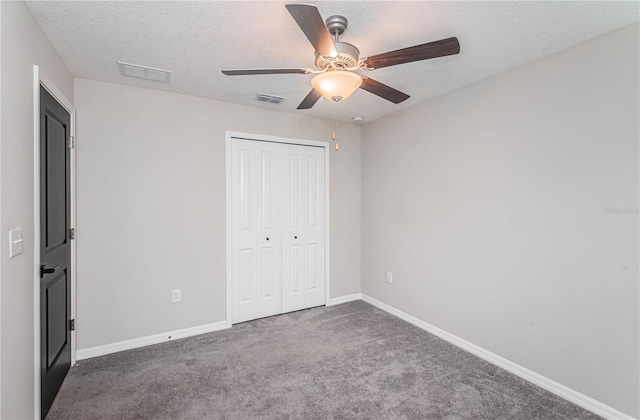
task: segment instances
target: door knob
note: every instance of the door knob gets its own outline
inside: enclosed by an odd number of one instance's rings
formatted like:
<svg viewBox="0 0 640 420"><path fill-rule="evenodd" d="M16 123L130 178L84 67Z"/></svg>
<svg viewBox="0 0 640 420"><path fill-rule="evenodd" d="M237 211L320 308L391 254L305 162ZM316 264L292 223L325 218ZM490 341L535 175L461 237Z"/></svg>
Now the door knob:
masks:
<svg viewBox="0 0 640 420"><path fill-rule="evenodd" d="M294 235L294 239L297 239L299 237L295 236Z"/></svg>
<svg viewBox="0 0 640 420"><path fill-rule="evenodd" d="M269 237L267 237L266 240L269 241Z"/></svg>
<svg viewBox="0 0 640 420"><path fill-rule="evenodd" d="M48 267L44 265L41 265L41 278L46 274L54 273L58 268L60 266L57 264L52 267Z"/></svg>

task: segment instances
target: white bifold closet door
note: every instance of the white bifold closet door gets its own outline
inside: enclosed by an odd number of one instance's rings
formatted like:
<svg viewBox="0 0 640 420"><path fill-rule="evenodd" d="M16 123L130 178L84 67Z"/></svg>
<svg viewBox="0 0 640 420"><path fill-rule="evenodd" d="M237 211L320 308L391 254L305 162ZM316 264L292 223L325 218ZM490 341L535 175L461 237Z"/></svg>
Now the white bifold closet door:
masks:
<svg viewBox="0 0 640 420"><path fill-rule="evenodd" d="M233 322L240 322L281 313L282 301L282 264L281 257L282 231L281 227L282 185L281 144L243 140L233 140L232 145L232 218Z"/></svg>
<svg viewBox="0 0 640 420"><path fill-rule="evenodd" d="M233 323L259 318L325 304L325 231L324 148L238 139L233 139L231 161L232 211L231 218L232 240L232 289Z"/></svg>
<svg viewBox="0 0 640 420"><path fill-rule="evenodd" d="M282 247L283 251L283 313L325 304L325 265L324 224L325 219L324 190L324 150L317 147L306 147L295 145L283 145L283 235Z"/></svg>

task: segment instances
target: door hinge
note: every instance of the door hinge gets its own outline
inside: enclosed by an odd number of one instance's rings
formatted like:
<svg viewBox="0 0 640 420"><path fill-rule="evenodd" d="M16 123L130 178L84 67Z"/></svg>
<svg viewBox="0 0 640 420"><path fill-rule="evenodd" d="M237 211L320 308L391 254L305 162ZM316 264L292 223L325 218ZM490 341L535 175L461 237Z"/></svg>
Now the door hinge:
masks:
<svg viewBox="0 0 640 420"><path fill-rule="evenodd" d="M69 149L73 149L75 144L74 137L75 136L69 136L68 143L68 147Z"/></svg>
<svg viewBox="0 0 640 420"><path fill-rule="evenodd" d="M75 228L70 228L69 231L69 236L71 240L74 240L75 238Z"/></svg>
<svg viewBox="0 0 640 420"><path fill-rule="evenodd" d="M69 327L71 331L74 331L75 329L75 319L71 319L69 322Z"/></svg>

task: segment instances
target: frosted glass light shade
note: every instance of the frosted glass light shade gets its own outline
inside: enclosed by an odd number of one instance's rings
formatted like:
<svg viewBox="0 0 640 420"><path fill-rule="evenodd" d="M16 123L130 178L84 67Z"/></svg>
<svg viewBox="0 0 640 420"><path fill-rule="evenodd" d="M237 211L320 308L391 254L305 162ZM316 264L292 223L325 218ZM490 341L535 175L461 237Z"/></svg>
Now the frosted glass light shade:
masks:
<svg viewBox="0 0 640 420"><path fill-rule="evenodd" d="M318 74L311 80L312 86L323 96L326 98L337 102L350 96L355 90L359 88L362 83L362 77L356 73L344 70L333 70Z"/></svg>

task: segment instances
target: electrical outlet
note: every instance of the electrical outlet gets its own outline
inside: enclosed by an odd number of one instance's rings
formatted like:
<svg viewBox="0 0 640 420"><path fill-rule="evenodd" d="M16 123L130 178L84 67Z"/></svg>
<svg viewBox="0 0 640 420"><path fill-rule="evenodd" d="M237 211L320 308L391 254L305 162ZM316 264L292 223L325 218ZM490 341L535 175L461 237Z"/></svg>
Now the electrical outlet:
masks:
<svg viewBox="0 0 640 420"><path fill-rule="evenodd" d="M181 289L173 289L171 292L171 301L172 303L176 303L181 301Z"/></svg>
<svg viewBox="0 0 640 420"><path fill-rule="evenodd" d="M387 272L386 277L386 281L391 284L393 283L393 276L392 272Z"/></svg>

